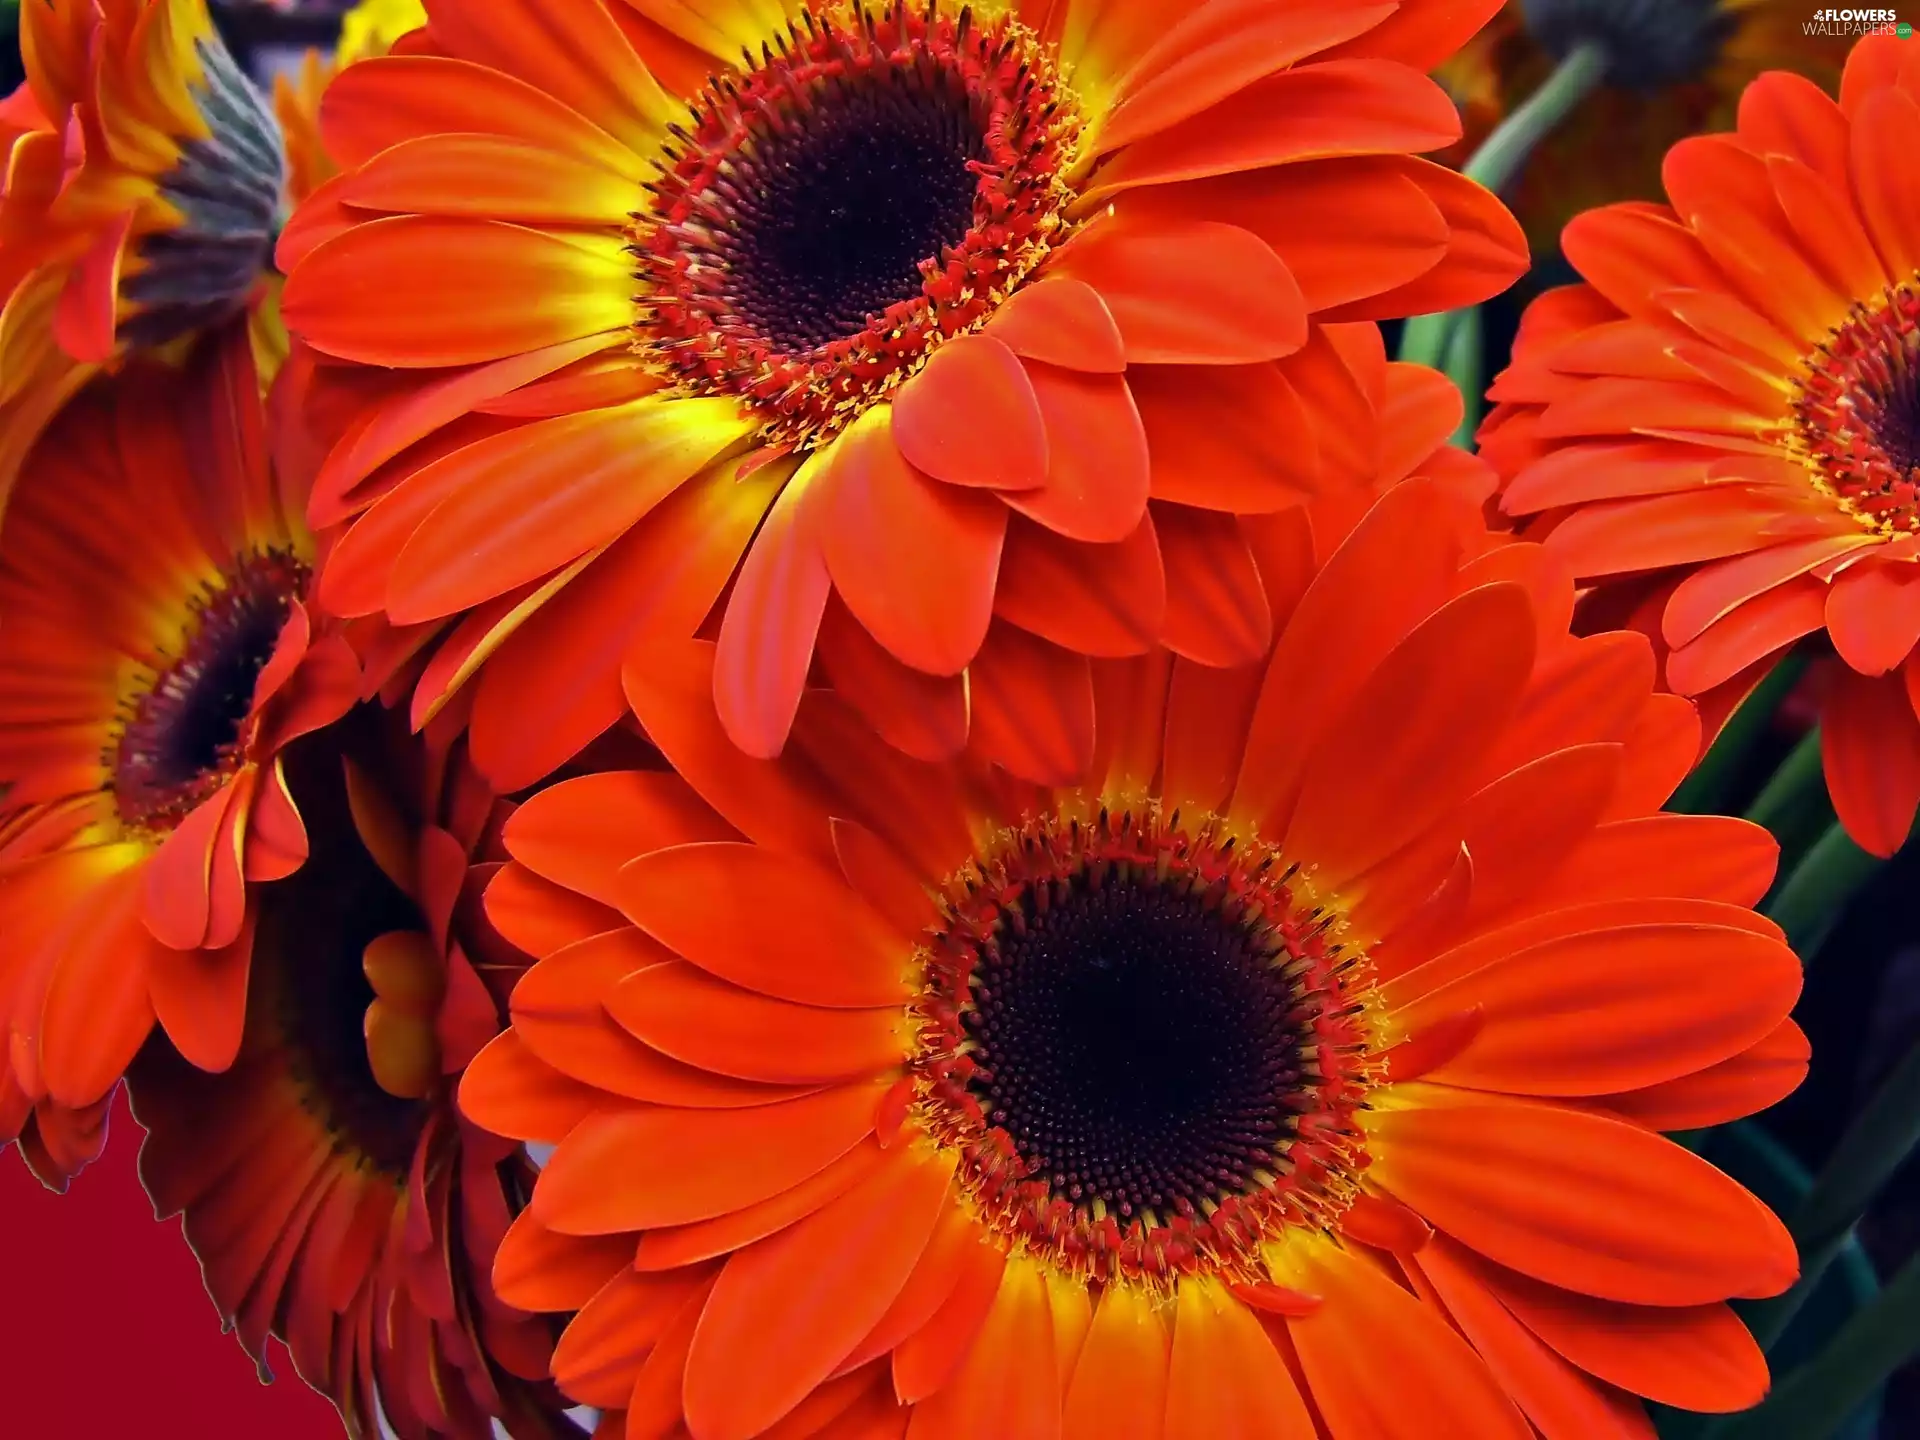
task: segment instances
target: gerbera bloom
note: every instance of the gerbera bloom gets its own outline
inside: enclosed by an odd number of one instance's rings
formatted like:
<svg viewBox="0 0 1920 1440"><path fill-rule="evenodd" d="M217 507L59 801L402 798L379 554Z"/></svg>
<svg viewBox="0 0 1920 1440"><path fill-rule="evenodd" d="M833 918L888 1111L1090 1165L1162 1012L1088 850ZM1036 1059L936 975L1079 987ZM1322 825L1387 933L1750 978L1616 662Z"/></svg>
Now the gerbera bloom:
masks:
<svg viewBox="0 0 1920 1440"><path fill-rule="evenodd" d="M1846 830L1865 849L1888 856L1906 839L1920 798L1920 460L1920 369L1920 191L1902 147L1920 116L1920 81L1911 46L1889 35L1864 39L1850 55L1838 104L1800 77L1770 73L1746 91L1735 133L1687 140L1670 151L1664 172L1671 205L1622 205L1587 214L1567 228L1565 250L1587 283L1547 294L1530 309L1483 434L1484 452L1504 477L1506 510L1527 517L1582 579L1632 578L1657 592L1668 682L1682 694L1707 695L1729 682L1747 683L1803 637L1821 631L1847 666L1826 700L1821 728L1828 788Z"/></svg>
<svg viewBox="0 0 1920 1440"><path fill-rule="evenodd" d="M286 752L290 785L312 834L312 857L292 878L262 888L245 1039L239 1059L225 1074L207 1074L159 1046L128 1077L136 1117L149 1129L140 1168L161 1219L180 1212L216 1305L252 1355L263 1358L269 1333L285 1339L303 1378L336 1402L353 1438L395 1434L402 1440L485 1436L498 1417L518 1440L577 1434L546 1378L555 1331L552 1320L512 1311L494 1296L489 1276L496 1248L531 1187L534 1170L521 1145L488 1134L456 1114L452 1090L468 1060L500 1030L507 989L528 962L485 925L479 890L498 865L498 827L511 807L485 790L444 723L419 740L406 735L404 717L370 704Z"/></svg>
<svg viewBox="0 0 1920 1440"><path fill-rule="evenodd" d="M238 70L212 26L203 0L38 0L21 8L21 41L27 81L0 106L0 143L9 154L0 197L0 507L29 446L60 405L92 375L130 351L164 349L237 313L257 294L270 254L286 173L279 132L267 103Z"/></svg>
<svg viewBox="0 0 1920 1440"><path fill-rule="evenodd" d="M558 1146L495 1261L501 1295L522 1307L578 1311L553 1354L556 1380L577 1399L626 1410L625 1434L731 1440L1298 1436L1651 1437L1638 1395L1703 1411L1746 1407L1766 1389L1765 1362L1725 1299L1779 1292L1797 1269L1784 1227L1737 1184L1657 1132L1728 1121L1779 1099L1805 1071L1806 1044L1789 1019L1800 968L1775 927L1749 909L1774 870L1772 840L1746 821L1654 813L1694 757L1692 706L1655 689L1641 636L1567 637L1571 589L1536 545L1461 546L1478 513L1431 479L1393 486L1320 566L1298 510L1253 523L1280 635L1265 665L1221 671L1161 653L1096 666L1098 761L1080 785L1049 790L967 763L918 763L878 744L830 691L809 692L782 758L751 765L730 752L707 700L715 649L700 640L650 646L625 672L635 711L675 773L619 772L557 784L516 812L486 908L503 933L542 957L513 991L510 1028L468 1068L460 1103L486 1127Z"/></svg>
<svg viewBox="0 0 1920 1440"><path fill-rule="evenodd" d="M719 598L716 697L729 736L757 757L779 752L816 653L835 685L902 749L942 757L964 746L983 713L1042 707L1049 686L1086 684L1086 662L1045 619L1068 608L1108 613L1106 653L1138 653L1156 639L1207 664L1251 660L1269 643L1272 621L1236 516L1294 504L1313 481L1297 457L1323 352L1311 322L1402 315L1485 298L1524 266L1518 228L1486 192L1411 154L1454 139L1458 116L1425 75L1483 21L1493 2L1283 6L1216 0L1180 13L1146 0L924 0L803 5L797 0L448 0L433 5L421 53L371 61L340 77L322 114L330 151L349 169L299 211L281 243L289 324L325 357L400 370L353 423L316 485L314 523L348 528L321 584L330 607L386 619L450 654L442 677L478 676L474 748L484 772L507 789L536 777L619 715L618 658L634 632L693 634Z"/></svg>
<svg viewBox="0 0 1920 1440"><path fill-rule="evenodd" d="M1829 88L1837 81L1851 39L1808 26L1813 9L1800 0L1509 0L1491 22L1435 74L1462 109L1462 141L1441 158L1463 163L1502 120L1545 82L1557 62L1584 40L1606 45L1610 61L1606 79L1536 150L1507 195L1536 252L1554 250L1565 222L1584 209L1617 201L1659 196L1662 156L1683 137L1731 126L1739 97L1748 83L1767 70L1794 70Z"/></svg>
<svg viewBox="0 0 1920 1440"><path fill-rule="evenodd" d="M253 924L248 885L286 875L305 857L306 836L277 758L284 744L342 714L358 694L359 670L343 641L317 635L305 603L314 555L301 515L304 495L282 491L265 454L261 400L243 322L236 322L187 369L135 366L74 399L30 454L0 537L0 928L0 1012L10 1039L0 1138L20 1133L30 1101L46 1115L91 1106L106 1097L156 1021L191 1063L214 1070L231 1064L240 1043Z"/></svg>

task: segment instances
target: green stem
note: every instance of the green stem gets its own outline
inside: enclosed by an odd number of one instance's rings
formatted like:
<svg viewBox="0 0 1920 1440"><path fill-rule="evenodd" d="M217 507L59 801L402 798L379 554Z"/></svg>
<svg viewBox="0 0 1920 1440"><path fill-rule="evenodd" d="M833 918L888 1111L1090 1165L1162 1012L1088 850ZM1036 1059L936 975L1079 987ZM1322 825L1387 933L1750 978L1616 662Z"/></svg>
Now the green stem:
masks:
<svg viewBox="0 0 1920 1440"><path fill-rule="evenodd" d="M1769 780L1746 812L1746 818L1767 828L1786 846L1791 840L1797 819L1803 818L1806 811L1825 796L1820 732L1816 726L1804 736Z"/></svg>
<svg viewBox="0 0 1920 1440"><path fill-rule="evenodd" d="M1542 86L1511 114L1488 136L1461 172L1497 194L1507 187L1531 153L1603 79L1610 63L1603 46L1585 41L1569 52ZM1457 311L1413 317L1404 326L1398 359L1441 369L1452 344Z"/></svg>
<svg viewBox="0 0 1920 1440"><path fill-rule="evenodd" d="M1461 312L1449 335L1444 371L1463 397L1463 416L1450 442L1456 448L1470 451L1484 408L1482 397L1484 386L1483 337L1484 327L1478 307Z"/></svg>
<svg viewBox="0 0 1920 1440"><path fill-rule="evenodd" d="M1920 1044L1915 1044L1880 1085L1864 1110L1849 1124L1815 1182L1790 1218L1789 1227L1802 1254L1802 1276L1789 1292L1746 1308L1745 1320L1763 1347L1771 1349L1830 1265L1845 1249L1856 1225L1875 1197L1920 1143Z"/></svg>
<svg viewBox="0 0 1920 1440"><path fill-rule="evenodd" d="M1752 1410L1720 1420L1705 1432L1715 1440L1829 1440L1920 1346L1920 1256L1909 1261L1880 1293L1853 1315L1818 1355L1783 1378L1766 1400Z"/></svg>
<svg viewBox="0 0 1920 1440"><path fill-rule="evenodd" d="M1725 814L1732 798L1727 792L1742 762L1746 760L1778 709L1807 667L1808 655L1796 649L1773 667L1724 725L1714 744L1668 802L1668 811L1690 814Z"/></svg>
<svg viewBox="0 0 1920 1440"><path fill-rule="evenodd" d="M1836 821L1807 852L1765 906L1764 913L1782 927L1790 943L1806 965L1815 958L1850 901L1865 887L1885 862L1857 847Z"/></svg>

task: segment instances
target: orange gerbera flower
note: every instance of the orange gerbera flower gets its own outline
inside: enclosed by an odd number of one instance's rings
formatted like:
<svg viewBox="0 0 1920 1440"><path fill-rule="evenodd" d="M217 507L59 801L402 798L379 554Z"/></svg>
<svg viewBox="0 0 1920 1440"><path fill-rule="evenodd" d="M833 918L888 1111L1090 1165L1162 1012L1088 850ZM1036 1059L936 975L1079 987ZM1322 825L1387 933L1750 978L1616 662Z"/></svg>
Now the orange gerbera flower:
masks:
<svg viewBox="0 0 1920 1440"><path fill-rule="evenodd" d="M351 1437L482 1437L499 1417L517 1438L577 1435L545 1377L556 1331L551 1321L510 1310L494 1296L489 1276L496 1248L531 1188L534 1170L521 1145L484 1133L454 1111L452 1089L468 1060L500 1030L507 990L528 962L485 925L479 890L498 866L498 828L511 807L487 792L442 723L422 741L405 736L404 717L368 704L286 752L290 784L313 835L312 858L291 878L263 888L246 1034L240 1058L225 1074L208 1074L162 1049L142 1058L128 1077L136 1116L149 1131L140 1170L162 1219L180 1212L215 1303L250 1352L263 1360L269 1333L285 1339L303 1378L337 1402Z"/></svg>
<svg viewBox="0 0 1920 1440"><path fill-rule="evenodd" d="M1539 146L1507 195L1537 252L1555 249L1563 226L1577 213L1601 204L1659 196L1662 159L1669 147L1687 136L1731 126L1744 87L1765 70L1792 70L1830 88L1838 79L1851 37L1809 25L1814 9L1801 0L1509 0L1497 16L1435 74L1461 107L1465 132L1459 145L1442 157L1462 164L1505 116L1541 86L1559 59L1585 38L1605 43L1615 58L1607 81Z"/></svg>
<svg viewBox="0 0 1920 1440"><path fill-rule="evenodd" d="M6 1077L0 1080L0 1138L14 1138L38 1103L44 1154L47 1123L65 1127L65 1159L81 1158L98 1135L62 1109L86 1110L108 1094L156 1020L191 1062L215 1070L231 1064L240 1042L253 921L248 883L281 877L301 864L307 840L276 757L286 742L341 715L358 694L359 672L343 641L316 636L304 602L314 551L300 516L304 496L281 491L265 454L260 396L244 326L236 323L185 372L153 365L101 382L69 405L30 455L0 537L0 936L0 1015L11 1034Z"/></svg>
<svg viewBox="0 0 1920 1440"><path fill-rule="evenodd" d="M755 756L779 752L815 654L838 688L903 749L940 757L967 743L971 714L1052 685L1085 685L1086 661L1047 619L1067 608L1104 616L1104 653L1138 653L1156 639L1209 664L1250 660L1269 643L1272 622L1235 516L1293 504L1312 483L1295 438L1313 428L1314 318L1352 320L1438 309L1495 293L1525 264L1518 230L1492 196L1412 153L1449 142L1458 116L1423 73L1470 35L1494 4L1234 1L1170 8L1153 0L893 0L861 7L848 0L450 0L431 6L425 53L366 62L337 82L324 117L329 147L349 169L301 209L281 242L289 323L323 356L402 371L351 427L316 484L315 523L351 523L321 582L329 604L352 616L383 614L425 645L445 627L441 684L480 674L473 743L482 770L507 789L537 777L619 715L618 656L634 632L692 634L721 598L715 695L729 736Z"/></svg>
<svg viewBox="0 0 1920 1440"><path fill-rule="evenodd" d="M1828 697L1821 727L1828 785L1847 832L1873 853L1890 854L1906 839L1920 794L1920 460L1920 388L1920 189L1901 146L1920 121L1920 50L1891 36L1864 39L1849 58L1838 104L1798 76L1768 74L1746 92L1736 133L1686 140L1666 158L1669 206L1614 206L1579 218L1565 233L1566 254L1588 283L1550 293L1531 307L1483 434L1484 452L1504 477L1506 510L1551 531L1545 543L1585 579L1648 575L1667 591L1659 613L1672 687L1703 696L1742 675L1749 680L1805 635L1823 631L1849 669Z"/></svg>
<svg viewBox="0 0 1920 1440"><path fill-rule="evenodd" d="M1635 1394L1703 1411L1746 1407L1766 1389L1765 1362L1725 1299L1779 1292L1797 1269L1784 1227L1737 1184L1656 1132L1728 1121L1779 1099L1805 1072L1806 1044L1789 1019L1800 968L1775 927L1749 910L1774 868L1771 838L1743 820L1655 814L1694 756L1692 706L1656 692L1643 637L1568 638L1572 590L1536 545L1487 541L1471 501L1420 478L1392 487L1320 566L1300 511L1252 522L1280 635L1265 665L1220 671L1161 653L1097 665L1098 762L1078 786L1046 790L975 765L918 763L878 744L832 693L810 692L781 760L746 764L711 714L712 645L654 645L625 674L638 717L678 773L616 772L555 785L516 813L486 907L501 931L542 957L512 993L512 1026L471 1064L460 1102L484 1126L558 1146L501 1248L494 1278L512 1304L577 1312L554 1353L556 1380L578 1399L625 1411L625 1434L940 1439L1423 1434L1580 1440L1654 1434Z"/></svg>
<svg viewBox="0 0 1920 1440"><path fill-rule="evenodd" d="M255 295L269 260L286 175L280 135L267 103L241 74L213 28L203 0L39 0L21 7L21 41L27 81L0 106L0 143L9 153L0 215L0 507L28 448L58 407L93 374L131 350L163 349L236 313Z"/></svg>

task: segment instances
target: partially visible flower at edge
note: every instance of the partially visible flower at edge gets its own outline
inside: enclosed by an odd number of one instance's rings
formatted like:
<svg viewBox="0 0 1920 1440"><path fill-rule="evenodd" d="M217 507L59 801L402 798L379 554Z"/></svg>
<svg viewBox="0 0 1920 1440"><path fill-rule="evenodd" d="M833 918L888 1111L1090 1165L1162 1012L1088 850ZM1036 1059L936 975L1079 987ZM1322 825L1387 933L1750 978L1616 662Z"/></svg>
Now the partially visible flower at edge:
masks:
<svg viewBox="0 0 1920 1440"><path fill-rule="evenodd" d="M489 793L466 760L455 713L416 737L401 714L370 703L287 750L288 781L312 836L309 861L291 877L262 887L245 1037L237 1063L219 1075L197 1069L157 1041L128 1074L134 1114L147 1129L140 1170L161 1219L180 1213L215 1303L250 1354L263 1360L269 1334L285 1340L303 1379L337 1403L352 1440L391 1434L402 1440L477 1440L497 1417L517 1440L579 1437L546 1373L557 1325L506 1307L493 1293L491 1271L497 1246L531 1191L534 1170L521 1144L489 1135L454 1110L454 1088L468 1060L502 1028L507 993L529 962L486 924L479 893L504 858L497 835L512 806Z"/></svg>
<svg viewBox="0 0 1920 1440"><path fill-rule="evenodd" d="M1612 16L1626 72L1591 95L1534 153L1507 196L1537 255L1556 250L1562 228L1577 213L1606 203L1659 197L1661 161L1669 147L1686 136L1729 127L1744 87L1765 70L1795 70L1826 88L1836 84L1850 39L1808 30L1813 8L1796 0L1536 0L1537 9L1571 16L1549 33L1572 40L1581 23ZM1505 116L1545 82L1558 58L1529 30L1527 0L1509 0L1492 21L1434 74L1461 108L1464 132L1458 144L1436 158L1462 165Z"/></svg>
<svg viewBox="0 0 1920 1440"><path fill-rule="evenodd" d="M1850 54L1837 103L1805 79L1780 72L1760 77L1743 95L1736 132L1683 141L1666 158L1667 205L1625 204L1587 213L1567 228L1565 252L1586 283L1547 293L1525 314L1511 365L1489 391L1497 404L1481 431L1482 452L1503 477L1503 508L1662 643L1666 683L1722 713L1794 645L1817 636L1845 662L1822 703L1821 739L1827 788L1848 835L1876 855L1891 855L1907 838L1920 804L1920 292L1920 189L1906 147L1920 128L1920 47L1891 36L1868 36Z"/></svg>
<svg viewBox="0 0 1920 1440"><path fill-rule="evenodd" d="M98 1150L101 1107L156 1022L194 1064L216 1070L231 1063L240 1045L254 917L249 888L299 868L308 842L278 760L286 743L340 716L359 695L360 667L345 643L318 630L306 603L316 554L303 520L305 493L284 488L268 457L262 404L245 321L236 318L183 368L137 361L72 400L30 453L0 537L0 936L0 1141L17 1138L44 1180L59 1185Z"/></svg>
<svg viewBox="0 0 1920 1440"><path fill-rule="evenodd" d="M259 311L262 362L284 352L264 280L284 199L285 164L278 127L264 98L240 72L214 30L203 0L43 0L23 7L21 41L27 80L0 107L0 145L8 154L0 206L0 513L28 448L62 404L93 375L138 352L176 357L192 338L252 305Z"/></svg>

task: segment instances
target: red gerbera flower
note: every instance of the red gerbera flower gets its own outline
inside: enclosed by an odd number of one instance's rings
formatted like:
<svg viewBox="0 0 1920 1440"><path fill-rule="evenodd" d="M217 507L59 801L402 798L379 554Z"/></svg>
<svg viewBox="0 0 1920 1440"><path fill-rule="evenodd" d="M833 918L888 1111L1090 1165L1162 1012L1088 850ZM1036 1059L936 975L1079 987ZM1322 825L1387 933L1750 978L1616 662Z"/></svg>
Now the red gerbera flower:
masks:
<svg viewBox="0 0 1920 1440"><path fill-rule="evenodd" d="M1215 1L1183 10L1141 0L1009 0L802 4L795 0L440 0L419 53L356 65L333 89L324 117L330 149L349 169L302 208L281 243L291 325L324 356L358 363L347 379L385 396L354 418L316 485L315 523L348 527L321 583L330 607L389 620L440 654L422 710L476 674L474 754L497 785L535 779L618 717L620 653L636 634L691 634L719 604L716 697L729 736L756 756L779 751L812 662L896 745L942 757L1036 690L1087 685L1087 654L1139 653L1157 639L1207 664L1249 660L1271 640L1272 619L1236 516L1294 504L1315 482L1305 454L1328 352L1312 322L1400 315L1483 299L1525 264L1519 231L1493 197L1414 153L1458 134L1453 107L1425 75L1495 4ZM1104 638L1089 652L1054 616L1097 615Z"/></svg>
<svg viewBox="0 0 1920 1440"><path fill-rule="evenodd" d="M237 68L211 23L204 0L36 0L19 8L25 83L0 106L0 145L8 156L0 216L0 509L28 448L58 409L90 376L130 352L167 348L234 315L259 295L286 180L281 138L270 108Z"/></svg>
<svg viewBox="0 0 1920 1440"><path fill-rule="evenodd" d="M637 716L678 773L612 773L557 784L516 813L486 906L500 930L542 957L512 993L511 1026L468 1069L461 1106L489 1128L558 1146L495 1263L501 1294L527 1308L578 1310L553 1356L562 1389L624 1414L624 1436L1211 1440L1222 1435L1651 1437L1637 1394L1699 1410L1740 1409L1765 1390L1765 1361L1725 1299L1778 1292L1796 1272L1784 1227L1731 1180L1655 1132L1723 1122L1776 1101L1805 1073L1806 1044L1789 1019L1800 968L1775 927L1749 909L1773 873L1773 842L1746 821L1654 813L1692 761L1698 729L1688 702L1655 691L1647 643L1631 633L1569 640L1570 587L1537 546L1486 539L1472 501L1416 478L1391 488L1321 565L1300 511L1252 523L1279 635L1265 665L1224 671L1162 653L1095 665L1098 760L1076 786L1043 789L971 763L919 763L879 745L835 695L810 692L779 761L743 762L711 715L714 646L685 641L636 654L625 675Z"/></svg>
<svg viewBox="0 0 1920 1440"><path fill-rule="evenodd" d="M284 744L342 714L358 695L359 670L344 642L316 635L305 601L314 553L301 517L304 495L282 490L265 452L261 398L243 323L232 326L185 371L143 366L101 383L71 403L29 456L0 536L0 935L0 1010L11 1038L0 1093L0 1137L16 1137L37 1104L43 1130L65 1109L85 1111L106 1097L157 1019L181 1054L209 1070L231 1064L240 1042L253 923L248 885L288 874L305 858L306 837L277 759ZM87 1151L84 1122L57 1158L36 1150L46 1172L68 1173Z"/></svg>
<svg viewBox="0 0 1920 1440"><path fill-rule="evenodd" d="M269 1333L284 1338L304 1379L337 1402L351 1437L479 1437L500 1417L518 1440L578 1435L545 1379L555 1332L550 1321L511 1310L494 1296L489 1276L496 1248L531 1187L534 1170L521 1145L486 1133L454 1111L453 1087L469 1059L499 1031L507 991L528 962L485 924L479 901L483 884L499 867L498 828L512 807L486 791L443 723L421 740L406 737L403 716L368 705L286 752L290 784L313 835L312 857L293 877L262 888L246 1034L239 1060L223 1074L206 1074L163 1048L141 1060L128 1077L136 1115L148 1129L141 1172L162 1219L180 1212L216 1305L252 1355L263 1357Z"/></svg>
<svg viewBox="0 0 1920 1440"><path fill-rule="evenodd" d="M1909 834L1920 792L1920 382L1920 191L1903 146L1920 128L1920 50L1891 36L1866 38L1850 54L1838 104L1801 78L1769 73L1746 90L1736 133L1687 140L1669 152L1664 173L1671 206L1620 205L1586 214L1566 229L1565 252L1588 283L1544 295L1530 310L1483 434L1484 452L1503 476L1505 509L1532 522L1583 579L1631 577L1657 590L1668 681L1680 693L1705 696L1730 682L1746 685L1802 637L1822 631L1847 667L1823 705L1822 738L1828 787L1846 830L1867 850L1890 855Z"/></svg>

